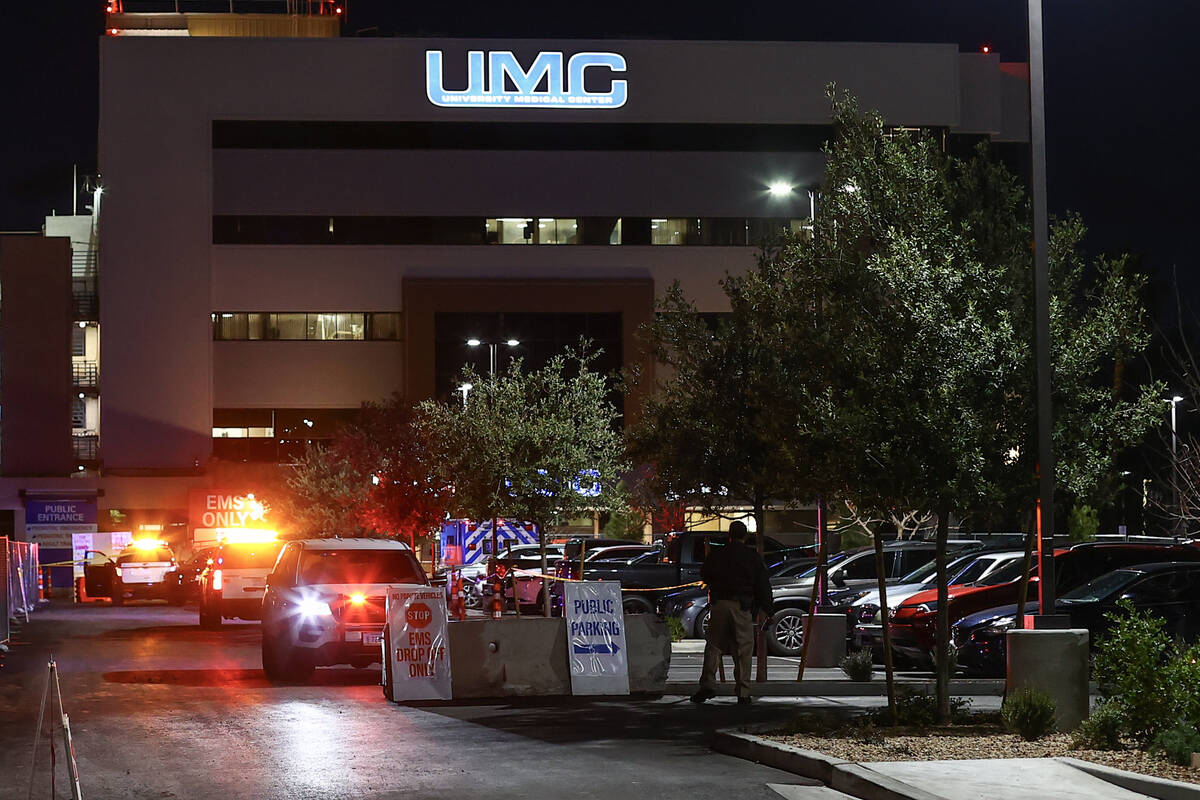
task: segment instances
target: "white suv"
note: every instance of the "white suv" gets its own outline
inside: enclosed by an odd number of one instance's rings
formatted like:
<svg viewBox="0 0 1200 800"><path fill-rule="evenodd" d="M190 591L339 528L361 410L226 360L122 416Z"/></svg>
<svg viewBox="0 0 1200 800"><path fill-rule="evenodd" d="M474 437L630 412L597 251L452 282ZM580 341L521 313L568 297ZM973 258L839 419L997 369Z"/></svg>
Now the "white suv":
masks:
<svg viewBox="0 0 1200 800"><path fill-rule="evenodd" d="M223 619L235 617L250 620L260 619L266 578L276 562L282 546L281 541L266 541L224 542L214 550L198 580L200 588L199 619L202 628L215 629L221 627Z"/></svg>
<svg viewBox="0 0 1200 800"><path fill-rule="evenodd" d="M286 542L268 579L262 610L262 667L270 680L295 680L307 677L316 666L347 664L362 668L381 660L387 586L401 584L429 585L428 579L408 545L390 539L337 537Z"/></svg>

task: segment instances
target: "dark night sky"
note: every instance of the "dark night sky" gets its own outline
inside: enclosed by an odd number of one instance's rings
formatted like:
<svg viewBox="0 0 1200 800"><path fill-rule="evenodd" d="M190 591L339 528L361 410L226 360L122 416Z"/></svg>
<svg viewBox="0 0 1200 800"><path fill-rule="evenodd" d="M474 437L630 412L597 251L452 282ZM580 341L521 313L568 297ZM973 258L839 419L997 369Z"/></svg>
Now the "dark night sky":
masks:
<svg viewBox="0 0 1200 800"><path fill-rule="evenodd" d="M1078 210L1093 229L1089 244L1096 249L1127 249L1140 255L1161 280L1176 266L1190 294L1200 281L1192 276L1192 232L1198 223L1195 185L1200 174L1200 149L1192 141L1200 127L1200 105L1197 101L1199 5L1181 0L1045 0L1049 188L1051 211ZM742 0L715 5L693 2L524 3L469 2L420 4L393 0L350 0L346 34L375 25L383 35L430 35L510 37L910 41L953 42L970 51L987 42L1007 60L1025 60L1024 0L864 0L769 2ZM97 39L104 25L101 0L53 0L23 3L7 10L3 68L7 78L0 170L0 230L33 230L52 207L69 212L71 165L78 162L83 173L96 171ZM1156 300L1161 304L1170 286L1159 280Z"/></svg>

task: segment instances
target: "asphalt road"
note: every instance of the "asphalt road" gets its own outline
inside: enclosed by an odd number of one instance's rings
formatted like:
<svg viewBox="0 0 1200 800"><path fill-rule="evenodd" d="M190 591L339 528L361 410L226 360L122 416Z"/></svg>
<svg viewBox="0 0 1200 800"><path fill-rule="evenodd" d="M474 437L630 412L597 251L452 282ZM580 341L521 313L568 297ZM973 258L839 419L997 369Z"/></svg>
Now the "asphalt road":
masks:
<svg viewBox="0 0 1200 800"><path fill-rule="evenodd" d="M767 784L806 784L799 777L711 752L707 744L713 729L743 723L782 719L816 700L768 701L745 709L724 698L699 708L677 696L653 700L563 700L397 706L382 699L377 669L323 668L305 685L272 685L260 672L258 623L228 623L219 631L200 630L194 608L63 604L38 611L27 631L28 643L15 646L0 662L0 798L26 798L33 736L49 653L53 653L61 670L65 710L70 715L84 798L418 798L477 797L484 800L538 796L594 798L779 798ZM50 797L49 750L42 744L36 797ZM58 797L67 796L61 749L57 774Z"/></svg>

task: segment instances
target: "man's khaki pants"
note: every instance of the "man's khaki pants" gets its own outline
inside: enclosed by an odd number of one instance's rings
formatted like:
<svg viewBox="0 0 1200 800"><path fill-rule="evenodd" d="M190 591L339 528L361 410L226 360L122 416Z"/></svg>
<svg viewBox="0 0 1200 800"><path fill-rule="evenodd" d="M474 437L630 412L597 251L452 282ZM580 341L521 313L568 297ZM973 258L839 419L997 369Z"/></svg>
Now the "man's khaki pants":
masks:
<svg viewBox="0 0 1200 800"><path fill-rule="evenodd" d="M700 681L700 689L715 692L717 675L723 652L730 652L734 658L734 674L737 697L750 697L751 659L754 647L754 622L751 612L741 608L741 604L737 600L715 599L710 604L710 617L707 630L703 669Z"/></svg>

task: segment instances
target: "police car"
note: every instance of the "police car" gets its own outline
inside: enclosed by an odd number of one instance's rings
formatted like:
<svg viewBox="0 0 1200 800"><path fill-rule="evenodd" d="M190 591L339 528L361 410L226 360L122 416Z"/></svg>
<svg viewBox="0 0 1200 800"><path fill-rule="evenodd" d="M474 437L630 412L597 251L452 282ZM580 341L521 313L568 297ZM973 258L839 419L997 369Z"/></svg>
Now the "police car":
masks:
<svg viewBox="0 0 1200 800"><path fill-rule="evenodd" d="M398 584L429 585L429 580L407 544L384 538L333 538L287 541L268 579L262 609L262 662L265 675L272 680L296 680L308 677L316 666L346 664L361 668L381 661L387 586Z"/></svg>
<svg viewBox="0 0 1200 800"><path fill-rule="evenodd" d="M252 620L260 619L266 579L274 566L282 546L273 531L258 531L247 530L224 536L217 548L210 553L206 566L200 575L199 620L201 627L211 629L220 628L223 619L236 618Z"/></svg>
<svg viewBox="0 0 1200 800"><path fill-rule="evenodd" d="M160 540L144 539L135 541L121 551L111 566L111 595L113 605L122 605L126 599L162 599L173 605L181 605L184 599L176 561L173 552L166 543Z"/></svg>

